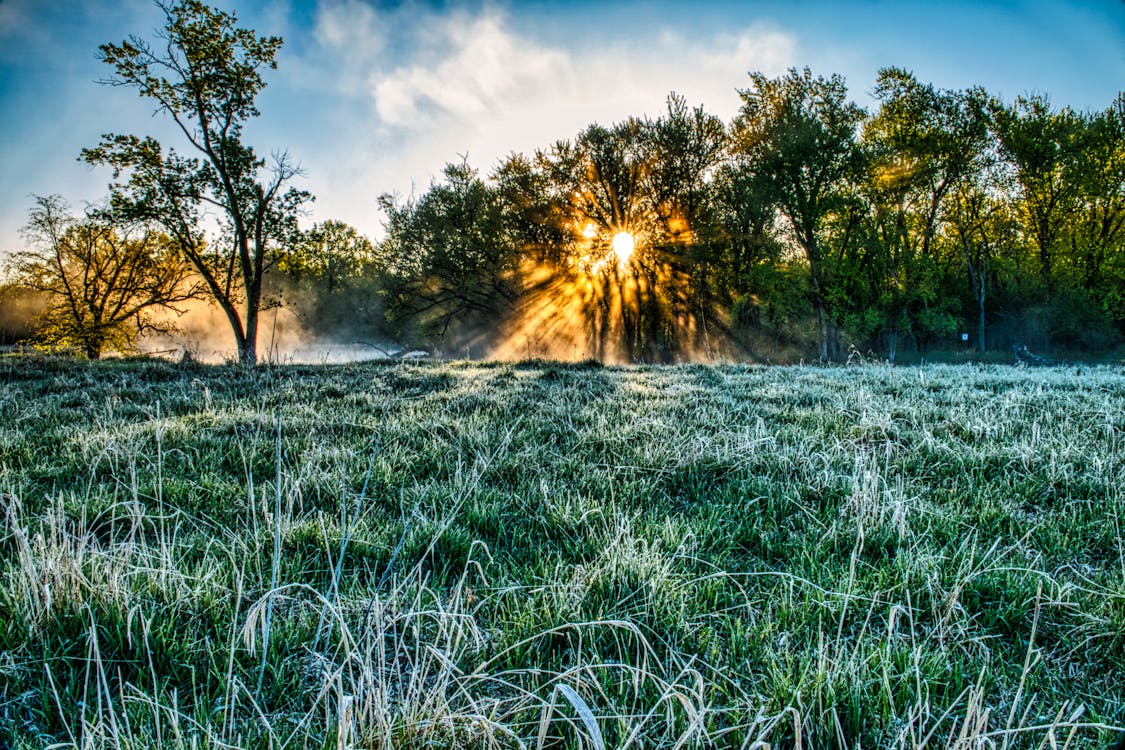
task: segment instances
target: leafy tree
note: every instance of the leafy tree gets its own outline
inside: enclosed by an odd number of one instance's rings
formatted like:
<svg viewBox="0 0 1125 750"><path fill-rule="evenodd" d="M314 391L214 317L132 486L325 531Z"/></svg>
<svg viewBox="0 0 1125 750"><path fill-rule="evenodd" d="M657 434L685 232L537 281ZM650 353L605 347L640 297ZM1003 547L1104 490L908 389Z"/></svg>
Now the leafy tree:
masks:
<svg viewBox="0 0 1125 750"><path fill-rule="evenodd" d="M159 222L184 256L191 262L230 323L241 363L255 364L259 315L266 272L278 259L277 247L296 235L298 210L312 196L286 185L300 172L284 154L275 155L270 166L244 141L243 126L259 114L254 100L266 84L262 72L276 67L275 57L283 42L279 37L258 37L253 30L238 27L236 16L212 8L197 0L184 0L164 6L165 24L157 45L135 37L100 47L102 59L115 70L109 84L134 88L141 97L156 101L158 111L171 118L191 156L183 156L150 137L106 135L97 147L82 151L85 161L112 166L116 182L111 189L114 209L131 217ZM220 236L208 242L205 213L216 210L222 224Z"/></svg>
<svg viewBox="0 0 1125 750"><path fill-rule="evenodd" d="M952 196L949 218L947 225L951 240L963 259L968 276L977 318L977 349L982 356L987 350L987 303L998 280L998 265L1005 255L1018 245L1018 225L1006 200L986 183L967 182L961 185Z"/></svg>
<svg viewBox="0 0 1125 750"><path fill-rule="evenodd" d="M715 236L716 257L713 261L717 277L716 304L729 305L733 336L751 353L764 345L775 351L778 345L792 343L807 313L808 277L802 259L792 257L778 229L776 213L763 178L744 155L726 159L709 185L708 197Z"/></svg>
<svg viewBox="0 0 1125 750"><path fill-rule="evenodd" d="M1076 283L1095 305L1100 307L1120 329L1125 330L1125 219L1125 98L1119 98L1116 106L1086 119L1086 124L1076 176L1078 183L1075 209L1070 218L1069 249Z"/></svg>
<svg viewBox="0 0 1125 750"><path fill-rule="evenodd" d="M739 91L743 103L734 123L735 151L747 159L751 169L760 174L771 203L786 220L809 265L811 301L818 326L818 350L822 361L837 355L836 332L837 324L830 302L827 256L831 250L832 238L824 234L828 217L840 207L847 184L859 176L864 158L857 133L866 113L848 99L843 77L814 77L807 67L802 72L792 68L786 75L773 80L759 73L751 73L752 87Z"/></svg>
<svg viewBox="0 0 1125 750"><path fill-rule="evenodd" d="M278 303L286 306L300 319L306 330L322 336L381 336L384 321L382 299L386 281L386 260L369 239L352 226L338 220L326 220L305 231L286 249L268 281L268 294L278 293Z"/></svg>
<svg viewBox="0 0 1125 750"><path fill-rule="evenodd" d="M538 236L555 244L551 250L536 254L550 263L532 275L537 283L521 292L531 295L533 308L553 308L559 301L544 298L545 294L582 287L588 291L581 300L572 300L567 316L587 330L586 346L598 355L634 359L641 356L645 310L651 310L652 269L650 249L660 230L646 181L649 170L649 123L635 118L611 127L590 125L573 140L564 140L536 153L533 161L514 156L500 172L502 199L519 207L515 215L527 216L525 206L551 221L551 230ZM636 239L637 250L627 262L620 262L612 250L612 239L619 233L629 233ZM530 235L519 219L514 227L521 239Z"/></svg>
<svg viewBox="0 0 1125 750"><path fill-rule="evenodd" d="M726 134L721 122L700 108L689 109L682 97L671 94L666 113L655 121L633 118L609 127L592 124L571 141L558 142L552 149L537 154L536 161L559 204L557 211L568 231L567 270L581 277L576 283L589 284L591 301L583 310L595 350L632 361L660 361L674 358L680 352L710 345L711 261L708 244L714 234L708 186L724 154ZM632 235L636 250L626 259L611 250L614 237L622 232Z"/></svg>
<svg viewBox="0 0 1125 750"><path fill-rule="evenodd" d="M628 232L638 237L649 237L655 229L644 181L649 167L645 123L637 119L631 119L610 128L599 125L590 125L573 142L561 141L540 160L547 166L550 180L569 189L569 207L576 236L591 224L601 239L608 240L620 232ZM608 249L608 241L602 244Z"/></svg>
<svg viewBox="0 0 1125 750"><path fill-rule="evenodd" d="M719 169L709 191L709 199L716 227L728 252L723 266L729 277L727 283L733 289L743 291L744 276L760 263L777 263L784 247L777 236L775 224L775 212L766 177L744 155L727 160Z"/></svg>
<svg viewBox="0 0 1125 750"><path fill-rule="evenodd" d="M352 226L337 220L327 220L303 232L282 256L277 269L294 277L309 277L318 280L323 286L326 293L331 294L346 285L347 280L362 276L378 264L378 254L372 242Z"/></svg>
<svg viewBox="0 0 1125 750"><path fill-rule="evenodd" d="M1079 176L1085 125L1083 116L1068 109L1054 111L1044 96L1020 97L1012 105L994 104L993 122L1001 154L1012 171L1012 184L1009 191L1013 197L1026 233L1034 243L1038 257L1038 270L1043 290L1048 296L1054 286L1057 255L1062 252L1067 223L1074 209L1081 183Z"/></svg>
<svg viewBox="0 0 1125 750"><path fill-rule="evenodd" d="M492 176L505 217L505 223L524 257L535 263L564 268L568 263L567 255L574 236L573 219L570 213L566 186L553 180L541 161L536 161L522 154L512 154L497 167Z"/></svg>
<svg viewBox="0 0 1125 750"><path fill-rule="evenodd" d="M935 240L948 212L951 194L963 184L973 181L984 169L990 150L988 99L982 90L946 91L918 82L912 74L896 67L880 70L874 93L881 103L878 113L865 125L864 140L871 153L871 166L867 183L885 279L874 303L881 309L890 360L894 361L898 338L905 333L947 333L955 324L952 312L957 300L940 292L943 260L935 250Z"/></svg>
<svg viewBox="0 0 1125 750"><path fill-rule="evenodd" d="M83 219L74 218L60 196L37 197L24 232L34 248L15 256L17 282L47 295L47 306L41 317L43 324L36 333L37 340L51 347L80 349L89 359L98 359L107 348L122 352L133 351L138 334L146 329L162 330L157 318L161 312L176 311L175 305L196 295L200 290L189 281L190 269L182 263L167 236L147 229L115 223L106 214L93 214Z"/></svg>
<svg viewBox="0 0 1125 750"><path fill-rule="evenodd" d="M504 210L496 187L486 184L467 163L446 165L444 182L434 184L422 197L400 204L387 194L379 200L388 217L384 243L392 295L390 315L417 319L426 331L440 339L474 321L494 321L518 296L519 247L506 226Z"/></svg>
<svg viewBox="0 0 1125 750"><path fill-rule="evenodd" d="M1071 348L1100 348L1113 339L1113 323L1121 330L1125 321L1122 287L1125 277L1120 260L1125 239L1125 138L1120 108L1112 107L1101 113L1076 112L1066 108L1054 110L1044 95L1017 99L1012 105L995 105L993 113L996 135L1009 179L1004 191L1014 210L1029 253L1022 278L1037 278L1037 285L1020 284L1027 290L1021 311L1027 336Z"/></svg>
<svg viewBox="0 0 1125 750"><path fill-rule="evenodd" d="M685 245L707 238L710 226L711 198L709 186L719 166L725 159L728 144L727 133L721 120L705 111L702 106L689 108L684 97L672 92L667 99L666 113L645 127L648 154L646 180L651 204L657 216L664 242Z"/></svg>

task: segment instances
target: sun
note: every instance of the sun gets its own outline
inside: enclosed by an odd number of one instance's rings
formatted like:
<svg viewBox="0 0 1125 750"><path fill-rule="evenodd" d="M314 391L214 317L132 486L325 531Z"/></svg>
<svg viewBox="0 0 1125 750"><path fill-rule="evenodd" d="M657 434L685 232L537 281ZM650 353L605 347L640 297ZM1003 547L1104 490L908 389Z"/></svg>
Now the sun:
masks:
<svg viewBox="0 0 1125 750"><path fill-rule="evenodd" d="M628 232L619 232L613 237L612 244L612 248L619 264L623 265L627 263L634 252L635 244L634 238L632 234Z"/></svg>

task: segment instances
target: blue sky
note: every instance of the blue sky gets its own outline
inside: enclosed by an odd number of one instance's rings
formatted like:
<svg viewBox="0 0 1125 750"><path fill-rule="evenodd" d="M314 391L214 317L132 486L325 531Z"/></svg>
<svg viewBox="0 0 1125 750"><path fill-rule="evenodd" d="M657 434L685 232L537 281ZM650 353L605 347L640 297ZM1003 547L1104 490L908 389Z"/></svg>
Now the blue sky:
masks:
<svg viewBox="0 0 1125 750"><path fill-rule="evenodd" d="M1008 100L1029 92L1047 93L1054 103L1080 109L1105 109L1125 85L1125 1L1114 0L941 3L881 0L861 2L374 2L370 0L220 0L213 4L237 12L243 24L287 40L259 103L263 115L246 133L261 153L284 149L306 169L300 185L318 196L307 221L341 218L373 236L381 234L377 195L424 189L445 164L467 154L471 163L486 172L510 150L528 151L574 135L589 122L613 123L630 115L657 114L672 89L728 120L736 111L750 69L776 75L792 66L845 75L853 98L866 107L877 69L894 65L912 70L919 79L947 89L981 85ZM173 141L174 133L131 91L96 84L109 70L97 60L97 45L133 34L151 38L162 14L149 0L0 0L0 251L18 250L32 194L60 193L76 207L105 195L109 173L78 163L77 154L107 132L150 134Z"/></svg>

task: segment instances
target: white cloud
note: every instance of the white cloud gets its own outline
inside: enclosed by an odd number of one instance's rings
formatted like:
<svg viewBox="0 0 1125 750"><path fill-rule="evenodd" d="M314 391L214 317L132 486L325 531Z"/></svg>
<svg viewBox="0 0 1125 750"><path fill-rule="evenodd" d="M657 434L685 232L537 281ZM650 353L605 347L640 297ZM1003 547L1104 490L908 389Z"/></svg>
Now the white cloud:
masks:
<svg viewBox="0 0 1125 750"><path fill-rule="evenodd" d="M379 60L385 46L387 32L383 21L372 7L359 0L333 0L318 4L311 31L312 44L300 59L295 59L286 73L297 84L309 90L329 91L345 97L367 97L367 81L372 69L379 67Z"/></svg>
<svg viewBox="0 0 1125 750"><path fill-rule="evenodd" d="M574 136L590 123L610 124L634 115L659 115L670 90L728 120L738 110L737 88L747 85L747 71L758 70L774 76L795 63L796 40L774 27L753 25L736 32L689 38L664 29L599 46L595 35L564 47L521 34L509 17L492 9L473 15L376 16L370 8L353 1L318 16L318 38L335 39L340 50L354 46L346 34L370 34L372 29L394 30L394 50L384 47L367 61L368 94L372 120L362 145L352 142L347 164L335 163L331 177L313 178L318 218L337 216L376 236L382 232L373 202L380 193L424 190L445 164L467 155L471 164L486 173L511 151L528 152ZM327 160L307 154L307 163L327 165Z"/></svg>
<svg viewBox="0 0 1125 750"><path fill-rule="evenodd" d="M319 44L355 59L368 57L381 50L383 33L380 23L373 8L357 0L344 0L320 5L317 10L314 29L314 37Z"/></svg>
<svg viewBox="0 0 1125 750"><path fill-rule="evenodd" d="M440 22L438 32L427 36L434 48L417 50L415 61L389 70L377 69L371 75L376 113L384 125L414 129L455 124L471 133L512 118L523 120L535 113L543 113L540 124L549 129L557 120L549 113L572 112L588 121L609 116L619 118L643 112L626 110L621 104L639 105L650 112L670 90L733 101L735 87L743 83L748 70L779 73L795 59L795 44L791 36L772 28L753 26L738 33L691 40L666 31L655 31L652 39L640 39L610 48L592 49L550 47L514 32L504 16L489 12L474 19L455 18Z"/></svg>
<svg viewBox="0 0 1125 750"><path fill-rule="evenodd" d="M502 17L489 14L471 20L456 16L444 21L434 41L449 53L435 56L430 49L422 53L433 60L393 70L387 75L377 74L374 80L375 107L379 116L386 125L416 127L432 113L443 114L467 124L498 119L527 104L528 96L547 90L569 89L570 56L564 51L537 45L532 40L521 38L507 29Z"/></svg>
<svg viewBox="0 0 1125 750"><path fill-rule="evenodd" d="M713 49L703 51L703 64L716 71L740 70L744 73L759 71L769 75L777 75L793 64L796 57L796 47L794 38L788 34L766 26L754 25L738 34L718 38Z"/></svg>

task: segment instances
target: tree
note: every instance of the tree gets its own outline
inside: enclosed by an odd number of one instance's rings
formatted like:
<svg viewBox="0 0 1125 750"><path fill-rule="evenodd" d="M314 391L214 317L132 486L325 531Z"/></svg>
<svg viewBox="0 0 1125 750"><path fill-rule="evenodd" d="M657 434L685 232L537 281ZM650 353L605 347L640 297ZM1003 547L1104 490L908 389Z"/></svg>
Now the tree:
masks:
<svg viewBox="0 0 1125 750"><path fill-rule="evenodd" d="M646 138L649 155L646 181L652 206L657 215L665 242L684 245L699 241L708 235L709 214L711 207L709 185L726 154L728 144L726 130L722 121L699 106L689 109L683 96L673 93L667 97L666 113L646 126Z"/></svg>
<svg viewBox="0 0 1125 750"><path fill-rule="evenodd" d="M698 107L690 110L682 97L671 94L666 114L655 120L632 118L612 126L590 125L572 141L561 141L536 155L536 163L556 202L555 214L566 231L560 271L574 276L569 286L588 290L567 318L581 318L587 328L590 352L627 361L665 361L698 347L709 349L709 286L705 241L714 235L709 218L709 185L725 148L725 132L721 122ZM615 247L621 234L631 237L629 251L620 254Z"/></svg>
<svg viewBox="0 0 1125 750"><path fill-rule="evenodd" d="M494 323L518 297L519 249L508 228L498 189L486 183L467 163L446 165L444 182L434 184L420 198L400 204L390 195L381 196L380 203L387 216L387 235L383 244L392 290L391 315L416 319L432 334L440 339L474 321Z"/></svg>
<svg viewBox="0 0 1125 750"><path fill-rule="evenodd" d="M116 224L108 215L94 213L82 219L74 218L60 196L38 197L23 232L34 248L15 256L16 279L24 286L47 294L47 306L35 338L52 347L77 347L90 359L98 359L107 348L123 352L134 350L137 337L143 330L162 330L157 320L159 312L176 311L175 305L196 295L200 290L189 281L190 268L182 263L167 236L143 227Z"/></svg>
<svg viewBox="0 0 1125 750"><path fill-rule="evenodd" d="M1007 203L988 183L963 183L952 196L952 206L948 228L964 262L969 279L977 316L977 349L982 356L987 350L987 325L986 302L993 291L990 287L995 283L996 263L1004 252L1017 244L1016 233L1017 224Z"/></svg>
<svg viewBox="0 0 1125 750"><path fill-rule="evenodd" d="M259 316L265 272L278 260L277 246L297 234L297 211L312 196L286 185L300 172L284 153L274 155L271 167L243 142L243 124L260 114L254 100L265 85L263 70L276 68L275 57L283 42L279 37L257 37L253 30L238 27L236 15L216 10L197 0L185 0L162 6L166 22L156 46L136 37L100 47L102 60L113 67L115 76L106 83L135 89L141 97L156 101L158 111L170 117L192 156L182 156L152 138L129 135L106 135L97 147L82 151L86 162L112 166L116 183L111 187L114 210L130 217L158 222L197 271L232 327L240 363L255 364ZM218 236L209 241L204 219L208 210L217 212L222 226Z"/></svg>
<svg viewBox="0 0 1125 750"><path fill-rule="evenodd" d="M786 220L809 265L812 304L818 325L818 349L821 360L836 356L836 323L830 305L826 260L831 240L823 234L827 218L839 207L849 181L854 180L860 172L863 154L856 133L866 114L861 107L846 100L847 92L843 78L836 74L829 78L814 77L807 67L802 72L792 68L785 76L772 80L759 73L751 73L752 88L739 91L743 103L734 123L735 151L748 159L751 169L759 173L772 203Z"/></svg>
<svg viewBox="0 0 1125 750"><path fill-rule="evenodd" d="M785 247L776 230L776 213L763 179L746 157L735 156L721 166L709 188L709 203L721 256L716 261L719 288L731 303L732 318L738 327L748 329L775 328L800 306L803 315L805 290L795 291L796 275L789 272L783 259Z"/></svg>
<svg viewBox="0 0 1125 750"><path fill-rule="evenodd" d="M1055 262L1081 183L1080 175L1083 132L1086 124L1083 116L1068 109L1052 111L1049 101L1043 96L1018 98L1012 106L997 104L993 107L993 123L999 143L1000 153L1012 169L1014 179L1013 192L1021 220L1038 253L1039 274L1044 293L1049 296L1055 282Z"/></svg>
<svg viewBox="0 0 1125 750"><path fill-rule="evenodd" d="M645 179L648 171L647 131L644 121L632 118L609 128L596 124L588 127L572 142L561 141L541 160L547 165L553 182L570 187L570 211L574 217L574 229L581 233L590 225L602 237L608 239L621 232L627 232L637 235L649 235L656 229L651 204L646 201Z"/></svg>
<svg viewBox="0 0 1125 750"><path fill-rule="evenodd" d="M495 170L492 175L505 216L505 222L524 256L534 263L559 267L566 266L569 244L573 235L573 218L569 213L568 188L551 179L541 159L533 160L522 154L516 153L506 158Z"/></svg>
<svg viewBox="0 0 1125 750"><path fill-rule="evenodd" d="M294 277L309 277L317 279L323 286L325 293L332 294L345 285L347 280L363 275L369 268L378 264L377 253L370 240L353 227L339 220L327 220L301 233L300 237L284 254L278 265L279 270Z"/></svg>
<svg viewBox="0 0 1125 750"><path fill-rule="evenodd" d="M950 197L961 185L977 178L984 168L990 149L988 98L981 89L946 91L918 82L910 72L895 68L880 69L874 91L882 106L864 129L864 140L872 155L867 184L886 277L879 298L890 361L894 361L898 337L906 332L941 333L955 325L951 309L954 299L940 293L942 262L933 244L949 210Z"/></svg>
<svg viewBox="0 0 1125 750"><path fill-rule="evenodd" d="M1070 218L1069 253L1075 283L1101 306L1118 327L1125 325L1125 294L1122 282L1125 278L1125 267L1122 262L1125 248L1125 97L1119 96L1116 106L1086 119L1078 168L1075 175L1078 184L1075 210Z"/></svg>
<svg viewBox="0 0 1125 750"><path fill-rule="evenodd" d="M386 259L381 256L369 239L352 226L337 220L326 220L303 232L298 240L286 249L269 281L269 294L277 292L284 305L296 314L306 328L319 335L335 335L368 336L380 333L383 321L382 295L386 281Z"/></svg>

